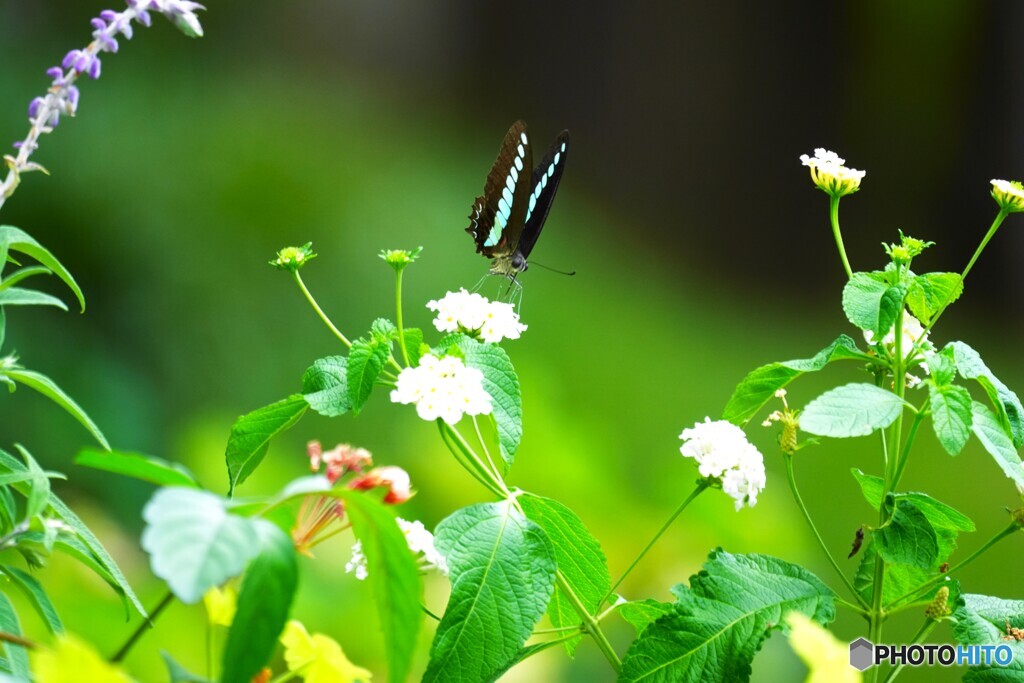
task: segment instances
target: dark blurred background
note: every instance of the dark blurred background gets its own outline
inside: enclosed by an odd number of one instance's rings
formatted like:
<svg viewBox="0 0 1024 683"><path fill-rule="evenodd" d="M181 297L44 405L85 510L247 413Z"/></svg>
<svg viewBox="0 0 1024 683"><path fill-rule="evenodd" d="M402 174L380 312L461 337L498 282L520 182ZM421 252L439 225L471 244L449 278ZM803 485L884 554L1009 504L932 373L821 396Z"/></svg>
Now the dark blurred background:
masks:
<svg viewBox="0 0 1024 683"><path fill-rule="evenodd" d="M59 381L93 416L116 447L182 460L215 489L226 488L222 451L234 417L296 391L310 361L340 350L285 275L266 266L278 248L311 240L321 256L303 272L307 282L339 327L357 337L377 315L391 315L391 275L375 255L381 248L426 247L406 280L407 321L429 328L426 300L477 281L486 268L462 228L508 124L524 117L539 148L564 127L572 133L571 161L535 260L579 273L570 280L536 268L523 277L525 337L508 345L525 391L525 437L511 481L574 507L602 542L617 575L692 486L696 470L678 456L678 433L698 420L719 415L737 380L768 361L809 356L843 332L854 334L838 304L844 278L827 223L827 197L812 186L797 157L823 145L868 172L860 193L842 202L845 240L855 269L882 267L881 242L897 239L897 229L939 243L915 264L918 270L961 270L995 213L988 180L1023 176L1021 5L1009 2L705 3L403 3L387 1L258 3L219 1L202 18L207 37L189 41L160 18L104 60L103 77L83 85L79 116L45 139L35 158L54 174L28 176L1 216L49 246L74 272L90 301L85 316L34 309L10 312L6 350ZM736 513L722 494L708 494L689 510L623 588L628 597L670 599L667 589L696 571L711 547L776 555L804 564L838 586L791 501L773 435L754 422L749 431L769 463L769 484L757 508ZM460 505L484 499L438 444L434 430L380 395L358 420L309 417L272 447L266 464L241 493L269 492L305 470L305 440L364 444L380 462L408 468L419 493L401 514L434 524ZM58 489L92 522L149 603L163 594L138 547L139 513L152 488L76 467L70 461L88 435L55 408L25 389L0 399L0 445L23 443L45 466L71 475ZM89 39L88 20L105 7L97 3L14 0L0 4L0 140L24 137L27 103L48 85L43 70ZM933 338L968 340L1012 388L1024 385L1020 351L1021 220L1011 216ZM975 443L954 460L925 433L903 481L970 514L980 529L960 540L969 552L1001 527L1018 493ZM306 562L296 617L339 640L353 660L385 677L369 594L341 570L349 552L345 539ZM801 452L797 474L828 543L843 557L858 525L872 520L848 469L881 470L875 440L851 440ZM46 569L69 626L111 652L131 630L110 591L68 561ZM164 680L159 647L200 671L205 657L202 610L177 605L128 661L140 680ZM1013 537L961 575L967 590L1019 599L1020 541ZM606 664L588 642L573 665L552 650L507 677L508 681L611 681ZM798 680L804 669L778 635L758 657L755 681ZM860 378L851 365L793 386L791 400L800 406L829 385ZM844 641L864 633L864 623L843 614L834 628ZM910 616L886 628L892 640L911 637L920 620ZM426 600L437 611L445 604L445 581L431 579ZM621 651L628 645L629 628L612 618L609 628ZM907 680L938 680L949 671L905 674Z"/></svg>

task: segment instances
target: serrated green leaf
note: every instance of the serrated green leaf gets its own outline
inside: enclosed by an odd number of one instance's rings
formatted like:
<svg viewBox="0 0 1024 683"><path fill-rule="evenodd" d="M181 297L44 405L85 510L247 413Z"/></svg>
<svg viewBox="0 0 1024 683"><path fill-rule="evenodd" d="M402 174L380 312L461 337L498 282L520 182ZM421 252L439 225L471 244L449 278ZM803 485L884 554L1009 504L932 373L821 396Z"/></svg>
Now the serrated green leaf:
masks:
<svg viewBox="0 0 1024 683"><path fill-rule="evenodd" d="M390 353L390 345L374 341L357 340L352 344L349 354L347 364L347 375L348 397L353 413L358 414L368 399Z"/></svg>
<svg viewBox="0 0 1024 683"><path fill-rule="evenodd" d="M388 343L397 338L398 334L397 328L393 322L384 318L376 318L371 325L371 334L375 341L383 343Z"/></svg>
<svg viewBox="0 0 1024 683"><path fill-rule="evenodd" d="M1024 488L1024 467L1013 443L1005 431L996 415L985 405L975 401L972 405L972 431L982 444L985 449L995 460L1004 473L1020 488Z"/></svg>
<svg viewBox="0 0 1024 683"><path fill-rule="evenodd" d="M902 305L903 293L900 288L889 284L880 273L854 273L844 288L842 298L843 309L851 323L863 330L872 332L878 337L884 336L894 325Z"/></svg>
<svg viewBox="0 0 1024 683"><path fill-rule="evenodd" d="M28 654L25 647L9 642L3 642L3 648L10 671L13 676L24 681L31 680ZM6 596L0 591L0 630L18 636L22 635L20 623L14 607Z"/></svg>
<svg viewBox="0 0 1024 683"><path fill-rule="evenodd" d="M421 357L424 338L424 334L422 330L418 328L406 328L403 333L405 343L405 347L410 366L414 367L418 365Z"/></svg>
<svg viewBox="0 0 1024 683"><path fill-rule="evenodd" d="M16 305L20 306L41 305L53 306L68 311L66 304L59 299L51 295L35 290L15 287L11 287L6 289L0 290L0 306L5 306Z"/></svg>
<svg viewBox="0 0 1024 683"><path fill-rule="evenodd" d="M466 365L481 371L483 375L483 386L492 399L492 416L496 424L501 455L506 465L506 469L511 466L522 437L522 405L519 381L508 355L499 345L478 342L462 335L457 341L457 346L462 351Z"/></svg>
<svg viewBox="0 0 1024 683"><path fill-rule="evenodd" d="M255 518L252 522L259 548L245 573L238 597L237 608L223 652L222 683L249 683L271 658L288 617L297 586L298 571L294 546L291 538L272 523Z"/></svg>
<svg viewBox="0 0 1024 683"><path fill-rule="evenodd" d="M975 526L972 520L953 508L924 493L910 492L890 494L898 500L903 500L919 509L936 529L945 529L958 532L963 531L971 532L975 531ZM882 478L864 474L860 469L853 468L851 472L859 484L866 500L877 511L881 502L884 483Z"/></svg>
<svg viewBox="0 0 1024 683"><path fill-rule="evenodd" d="M348 392L347 373L348 358L341 356L330 356L314 361L312 366L305 371L302 378L302 391L305 399L313 410L327 417L335 417L349 412L351 408Z"/></svg>
<svg viewBox="0 0 1024 683"><path fill-rule="evenodd" d="M888 522L873 533L876 551L888 563L907 564L925 569L933 566L939 554L939 546L936 530L922 511L910 502L890 494L886 500L886 508L891 516Z"/></svg>
<svg viewBox="0 0 1024 683"><path fill-rule="evenodd" d="M57 275L72 291L78 300L82 311L85 311L85 300L80 288L70 273L51 253L25 232L12 226L0 226L0 273L6 263L9 251L16 251L30 256Z"/></svg>
<svg viewBox="0 0 1024 683"><path fill-rule="evenodd" d="M228 442L225 456L229 475L229 496L233 495L234 489L243 482L253 473L267 453L271 439L290 428L298 422L309 406L304 397L298 393L287 398L254 411L240 417L232 427Z"/></svg>
<svg viewBox="0 0 1024 683"><path fill-rule="evenodd" d="M51 492L49 501L50 507L58 518L72 528L76 537L93 557L105 574L100 574L125 600L125 607L132 606L145 618L147 613L121 570L99 540L81 520L61 499ZM28 469L21 461L0 449L0 471L27 473ZM20 493L25 494L29 488L26 482L12 484Z"/></svg>
<svg viewBox="0 0 1024 683"><path fill-rule="evenodd" d="M712 552L702 571L691 578L689 587L679 585L674 591L679 599L671 612L651 623L634 642L624 658L619 680L625 683L643 682L650 683L741 683L750 679L752 658L773 631L783 628L782 617L790 611L799 612L824 626L835 618L834 593L813 574L798 566L764 555L732 555L719 549Z"/></svg>
<svg viewBox="0 0 1024 683"><path fill-rule="evenodd" d="M88 447L79 451L74 461L78 465L122 475L161 486L178 486L199 488L198 483L190 470L183 465L152 456L137 453L121 451L99 451Z"/></svg>
<svg viewBox="0 0 1024 683"><path fill-rule="evenodd" d="M893 423L907 405L905 401L892 392L868 383L852 383L835 388L819 396L808 404L800 416L800 429L812 434L840 438L866 436Z"/></svg>
<svg viewBox="0 0 1024 683"><path fill-rule="evenodd" d="M957 644L966 645L997 646L1002 645L1010 647L1013 653L1013 661L1006 667L987 665L971 667L965 672L963 682L968 683L1021 683L1024 679L1024 642L1007 639L1007 626L1014 628L1024 628L1024 601L1003 599L975 594L964 594L953 615L953 634Z"/></svg>
<svg viewBox="0 0 1024 683"><path fill-rule="evenodd" d="M10 579L11 583L21 590L40 617L51 634L59 634L64 632L62 621L56 609L39 580L27 572L12 566L2 566L0 570Z"/></svg>
<svg viewBox="0 0 1024 683"><path fill-rule="evenodd" d="M367 560L368 580L373 591L383 634L388 665L388 680L397 683L407 680L416 648L416 640L424 616L421 609L422 583L417 565L403 533L396 523L392 511L370 496L356 492L347 492L342 497L355 534L361 543L364 556Z"/></svg>
<svg viewBox="0 0 1024 683"><path fill-rule="evenodd" d="M722 418L740 426L750 420L777 391L805 373L819 371L831 362L839 360L870 360L869 356L860 351L852 338L842 334L836 340L809 359L799 359L773 363L759 367L748 374L736 387L723 412Z"/></svg>
<svg viewBox="0 0 1024 683"><path fill-rule="evenodd" d="M1007 433L1012 439L1013 445L1018 448L1024 444L1024 408L1016 394L1005 385L994 375L974 349L962 342L951 342L944 350L951 349L959 373L966 379L975 379L982 386L999 415L1000 421Z"/></svg>
<svg viewBox="0 0 1024 683"><path fill-rule="evenodd" d="M522 515L509 500L497 503L478 504L458 510L438 525L435 536L436 546L448 562L452 586L451 595L430 650L430 660L423 680L428 683L440 681L456 683L490 680L515 658L546 608L554 586L556 567L553 547L541 528Z"/></svg>
<svg viewBox="0 0 1024 683"><path fill-rule="evenodd" d="M617 609L618 614L626 621L633 626L638 637L646 627L662 616L669 613L673 610L673 604L650 599L631 601L621 605Z"/></svg>
<svg viewBox="0 0 1024 683"><path fill-rule="evenodd" d="M964 388L956 385L938 386L929 384L933 429L941 445L951 455L957 455L966 444L970 436L972 420L972 400L969 392Z"/></svg>
<svg viewBox="0 0 1024 683"><path fill-rule="evenodd" d="M948 346L939 352L928 355L925 360L932 380L937 386L942 387L949 385L955 379L956 373L956 364L954 358L952 347Z"/></svg>
<svg viewBox="0 0 1024 683"><path fill-rule="evenodd" d="M19 368L3 370L0 374L5 376L38 392L57 404L86 428L103 448L109 450L109 444L99 429L78 404L72 399L49 378L37 372Z"/></svg>
<svg viewBox="0 0 1024 683"><path fill-rule="evenodd" d="M914 316L926 325L930 322L935 315L958 299L963 290L963 286L960 274L956 273L937 272L914 276L907 293L906 302Z"/></svg>
<svg viewBox="0 0 1024 683"><path fill-rule="evenodd" d="M595 614L612 586L606 558L599 543L573 511L557 501L527 493L518 499L527 517L542 528L553 545L557 565L570 588L590 614ZM557 586L548 605L548 614L554 628L570 627L582 623L581 616L573 606L562 587ZM564 641L568 654L572 657L583 636Z"/></svg>
<svg viewBox="0 0 1024 683"><path fill-rule="evenodd" d="M260 538L252 520L228 513L223 499L208 492L189 488L170 487L161 489L152 497L143 510L143 519L147 522L140 545L150 554L152 572L166 582L173 593L185 604L198 602L206 591L241 573L260 548Z"/></svg>

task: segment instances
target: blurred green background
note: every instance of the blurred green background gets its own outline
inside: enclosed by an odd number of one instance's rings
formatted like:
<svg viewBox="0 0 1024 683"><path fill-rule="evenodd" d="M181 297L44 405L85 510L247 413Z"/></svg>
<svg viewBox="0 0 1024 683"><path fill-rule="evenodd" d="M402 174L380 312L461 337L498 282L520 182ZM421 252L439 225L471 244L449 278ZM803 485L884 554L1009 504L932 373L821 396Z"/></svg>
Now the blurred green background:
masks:
<svg viewBox="0 0 1024 683"><path fill-rule="evenodd" d="M357 337L377 315L391 316L391 274L375 254L382 248L424 246L424 255L406 277L407 324L430 327L425 301L477 281L487 267L462 229L503 134L515 118L526 118L538 148L564 127L572 131L572 158L535 259L579 274L570 280L536 268L523 277L525 336L508 345L523 385L526 431L511 482L573 507L602 542L617 575L692 486L696 469L678 455L678 432L707 416L718 417L737 380L760 363L808 356L851 328L838 305L843 279L827 222L827 199L812 186L797 156L826 145L868 172L861 194L842 202L846 241L855 270L879 267L897 229L938 242L917 269L960 270L995 213L987 180L1022 175L1021 93L1013 84L1021 63L1021 5L1007 2L711 3L452 3L347 2L253 3L220 1L202 16L207 37L190 42L161 19L105 59L102 79L83 84L79 116L45 139L35 158L54 174L28 176L1 218L35 235L71 268L89 298L85 316L42 310L11 311L7 345L29 366L52 376L88 410L114 445L185 462L214 490L227 489L222 452L235 417L293 392L311 360L341 351L286 276L266 265L279 247L312 241L320 256L303 274L338 327ZM692 506L622 588L626 596L670 599L668 588L697 571L710 548L767 553L804 564L830 583L836 582L788 493L774 435L752 423L749 435L767 456L768 486L756 508L735 513L727 497L711 492ZM352 442L409 471L419 493L400 513L430 525L484 495L444 451L433 428L380 393L357 420L309 417L272 447L265 464L241 493L269 492L306 470L305 441ZM0 445L25 444L46 467L70 474L57 488L93 525L149 604L163 594L139 548L140 510L152 488L71 465L88 435L57 409L24 389L0 398ZM27 102L47 85L43 70L86 41L97 3L14 0L0 4L0 139L23 137ZM1021 225L1012 217L969 280L967 294L932 337L971 343L1010 387L1024 386L1020 357ZM339 640L351 658L384 679L380 640L366 587L343 573L349 542L343 538L302 563L302 586L293 616ZM1005 524L1005 508L1021 502L1014 488L976 444L952 459L925 433L903 481L971 515L980 531L960 538L969 551ZM875 439L859 439L802 451L797 466L803 493L835 555L844 557L858 525L873 521L848 469L880 470ZM44 572L69 627L111 653L132 629L112 592L74 564L59 558ZM195 670L204 670L204 617L200 608L174 605L127 662L140 681L164 681L161 647ZM506 681L611 681L606 663L588 642L573 663L553 649L511 673ZM1011 538L960 576L967 590L1020 599L1020 539ZM756 681L799 680L803 667L777 635L754 663ZM858 379L856 367L845 365L791 387L791 402L801 405L832 384ZM844 614L834 627L844 641L863 634L863 623ZM887 626L887 639L909 638L920 623L911 617ZM428 605L443 608L445 581L428 581ZM631 630L611 618L611 638L624 652ZM905 680L956 680L954 672L918 671ZM27 612L28 632L42 634Z"/></svg>

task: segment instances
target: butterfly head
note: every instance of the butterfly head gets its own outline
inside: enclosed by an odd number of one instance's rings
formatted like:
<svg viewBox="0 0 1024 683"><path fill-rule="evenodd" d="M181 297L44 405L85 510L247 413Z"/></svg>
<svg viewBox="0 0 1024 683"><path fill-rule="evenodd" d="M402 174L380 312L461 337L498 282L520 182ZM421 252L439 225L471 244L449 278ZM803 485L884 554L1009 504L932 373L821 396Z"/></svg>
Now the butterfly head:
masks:
<svg viewBox="0 0 1024 683"><path fill-rule="evenodd" d="M514 280L518 274L527 270L529 265L526 258L522 254L517 251L510 256L503 256L493 259L490 269L490 273L496 275L501 275Z"/></svg>

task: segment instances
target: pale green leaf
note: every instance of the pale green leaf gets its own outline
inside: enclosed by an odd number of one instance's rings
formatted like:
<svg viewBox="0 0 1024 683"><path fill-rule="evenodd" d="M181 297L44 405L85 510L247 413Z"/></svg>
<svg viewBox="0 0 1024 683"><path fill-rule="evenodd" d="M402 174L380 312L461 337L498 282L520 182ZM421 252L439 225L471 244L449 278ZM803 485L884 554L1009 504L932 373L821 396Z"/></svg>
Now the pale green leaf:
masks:
<svg viewBox="0 0 1024 683"><path fill-rule="evenodd" d="M13 676L21 680L27 681L31 679L28 655L25 647L13 643L3 642L3 649L10 672ZM0 630L18 636L22 635L20 622L13 606L8 598L0 591Z"/></svg>
<svg viewBox="0 0 1024 683"><path fill-rule="evenodd" d="M840 438L866 436L893 423L907 405L905 401L892 392L868 383L852 383L830 390L819 396L808 404L800 416L800 429L812 434Z"/></svg>
<svg viewBox="0 0 1024 683"><path fill-rule="evenodd" d="M621 605L617 609L618 614L628 623L634 627L638 637L646 627L661 617L673 610L673 604L650 599L637 601L631 601Z"/></svg>
<svg viewBox="0 0 1024 683"><path fill-rule="evenodd" d="M352 343L347 362L347 377L348 397L353 414L359 413L371 394L374 386L390 354L390 344L384 343L377 340L369 341L360 339Z"/></svg>
<svg viewBox="0 0 1024 683"><path fill-rule="evenodd" d="M939 386L929 385L933 429L940 443L949 455L957 455L966 444L970 436L972 420L972 400L969 392L965 388L955 385Z"/></svg>
<svg viewBox="0 0 1024 683"><path fill-rule="evenodd" d="M306 411L309 405L301 394L296 394L287 398L249 413L239 418L232 427L228 442L225 456L229 475L229 496L233 494L235 488L251 475L262 461L268 450L270 441L274 437L294 426Z"/></svg>
<svg viewBox="0 0 1024 683"><path fill-rule="evenodd" d="M1012 650L1013 660L1010 665L1005 667L990 665L975 666L968 668L963 677L964 683L1024 683L1024 642L1007 637L1007 627L1024 629L1024 601L1004 599L976 594L964 594L953 614L953 635L957 643L963 645L996 646L1007 646Z"/></svg>
<svg viewBox="0 0 1024 683"><path fill-rule="evenodd" d="M16 287L10 287L0 291L0 306L7 306L16 305L20 306L41 305L53 306L64 310L68 310L66 304L59 299L51 295L35 290Z"/></svg>
<svg viewBox="0 0 1024 683"><path fill-rule="evenodd" d="M59 634L65 631L60 616L41 583L36 577L22 570L12 566L2 566L0 570L10 579L11 583L20 589L38 614L50 633Z"/></svg>
<svg viewBox="0 0 1024 683"><path fill-rule="evenodd" d="M951 349L959 373L966 379L975 379L982 386L996 410L1004 428L1011 437L1015 447L1020 447L1024 442L1024 408L1016 394L1005 385L994 375L974 349L962 342L955 341L947 345L946 349Z"/></svg>
<svg viewBox="0 0 1024 683"><path fill-rule="evenodd" d="M843 309L851 323L863 330L872 332L879 338L887 333L894 325L902 305L903 296L901 288L888 284L880 273L854 273L844 288L842 298Z"/></svg>
<svg viewBox="0 0 1024 683"><path fill-rule="evenodd" d="M973 401L972 430L988 453L993 457L997 464L1008 477L1020 488L1024 489L1024 467L1013 443L1003 428L995 414L986 405Z"/></svg>
<svg viewBox="0 0 1024 683"><path fill-rule="evenodd" d="M193 474L183 465L152 456L124 451L101 451L89 448L80 450L75 459L75 464L113 473L144 481L161 486L180 486L198 488L199 486Z"/></svg>
<svg viewBox="0 0 1024 683"><path fill-rule="evenodd" d="M109 450L109 444L99 429L78 404L72 399L49 378L37 372L19 368L3 370L1 374L38 392L48 398L62 408L86 428L103 448Z"/></svg>
<svg viewBox="0 0 1024 683"><path fill-rule="evenodd" d="M348 394L347 373L347 358L343 356L331 356L315 360L312 366L305 371L302 378L302 391L305 399L313 410L327 417L334 417L342 415L350 411L351 407Z"/></svg>
<svg viewBox="0 0 1024 683"><path fill-rule="evenodd" d="M85 300L80 288L70 273L51 253L25 232L12 226L0 226L0 273L6 262L9 251L16 251L30 256L53 272L72 290L79 302L82 311L85 311Z"/></svg>
<svg viewBox="0 0 1024 683"><path fill-rule="evenodd" d="M963 290L962 280L959 273L936 272L914 276L907 293L906 302L914 316L927 325L935 315L958 299Z"/></svg>
<svg viewBox="0 0 1024 683"><path fill-rule="evenodd" d="M506 352L498 345L478 342L462 335L457 341L458 348L462 351L466 365L480 370L483 374L483 386L492 399L492 415L496 423L501 454L507 468L511 466L522 437L523 430L522 423L523 413L519 381L512 364Z"/></svg>

